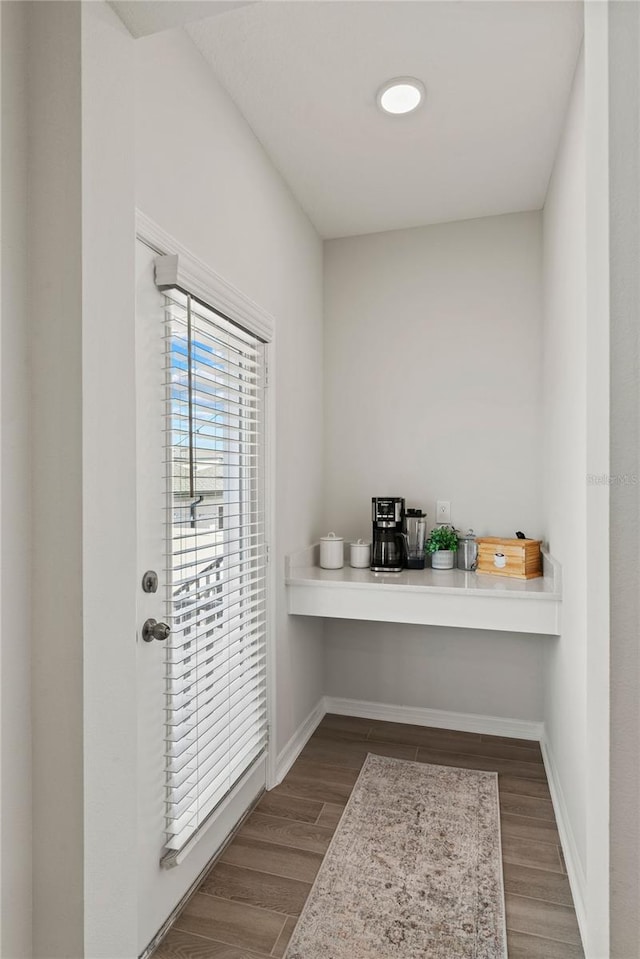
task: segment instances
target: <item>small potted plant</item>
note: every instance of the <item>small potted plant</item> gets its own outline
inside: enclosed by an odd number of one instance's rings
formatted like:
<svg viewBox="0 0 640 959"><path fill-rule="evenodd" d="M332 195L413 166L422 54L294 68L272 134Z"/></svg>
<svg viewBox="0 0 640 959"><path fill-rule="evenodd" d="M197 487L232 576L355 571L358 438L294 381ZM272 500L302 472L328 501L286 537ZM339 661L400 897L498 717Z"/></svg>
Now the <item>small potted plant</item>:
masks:
<svg viewBox="0 0 640 959"><path fill-rule="evenodd" d="M445 525L439 525L432 530L426 545L427 551L431 554L432 560L432 567L435 569L452 569L454 565L454 559L458 544L458 540L456 532L452 527Z"/></svg>

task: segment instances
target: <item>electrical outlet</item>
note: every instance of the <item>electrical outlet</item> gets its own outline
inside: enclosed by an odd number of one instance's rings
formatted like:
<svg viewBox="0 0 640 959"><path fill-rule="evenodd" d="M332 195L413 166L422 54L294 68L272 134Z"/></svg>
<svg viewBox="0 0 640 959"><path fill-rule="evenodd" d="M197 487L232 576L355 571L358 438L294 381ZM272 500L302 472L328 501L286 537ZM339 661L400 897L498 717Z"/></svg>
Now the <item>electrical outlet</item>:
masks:
<svg viewBox="0 0 640 959"><path fill-rule="evenodd" d="M439 500L436 504L436 524L449 524L451 521L451 514L450 501L443 501Z"/></svg>

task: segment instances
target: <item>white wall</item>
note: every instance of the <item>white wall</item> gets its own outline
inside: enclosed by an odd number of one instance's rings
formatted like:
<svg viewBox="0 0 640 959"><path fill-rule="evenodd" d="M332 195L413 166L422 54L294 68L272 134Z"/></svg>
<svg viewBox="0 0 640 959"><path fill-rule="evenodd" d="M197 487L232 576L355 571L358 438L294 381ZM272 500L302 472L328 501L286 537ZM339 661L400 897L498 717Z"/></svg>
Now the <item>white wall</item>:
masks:
<svg viewBox="0 0 640 959"><path fill-rule="evenodd" d="M409 505L422 505L433 525L436 498L451 500L453 522L482 534L513 535L518 528L533 536L542 534L540 475L541 250L540 215L533 212L329 241L325 246L326 523L346 534L370 534L370 496L375 495L404 495Z"/></svg>
<svg viewBox="0 0 640 959"><path fill-rule="evenodd" d="M1 546L0 605L0 955L20 959L31 957L31 620L29 550L30 524L30 485L28 345L26 237L27 177L27 130L26 13L25 4L0 4L1 65L1 146L0 341L0 540Z"/></svg>
<svg viewBox="0 0 640 959"><path fill-rule="evenodd" d="M442 710L540 722L543 713L542 666L544 648L554 638L470 629L456 629L351 621L331 620L326 623L325 689L328 695L363 701Z"/></svg>
<svg viewBox="0 0 640 959"><path fill-rule="evenodd" d="M640 560L638 546L640 535L640 449L640 329L638 321L640 313L640 241L638 231L640 216L640 8L637 4L609 3L610 125L611 383L611 701L611 956L620 959L640 955L640 925L637 914L640 895L640 649L638 641L640 630Z"/></svg>
<svg viewBox="0 0 640 959"><path fill-rule="evenodd" d="M322 690L322 623L287 617L283 581L284 555L319 536L322 496L322 247L318 236L265 155L259 143L186 34L172 31L137 41L138 65L136 113L136 205L212 268L276 317L276 547L274 559L277 571L277 750L281 749L318 700Z"/></svg>
<svg viewBox="0 0 640 959"><path fill-rule="evenodd" d="M587 474L604 477L610 473L609 426L610 412L609 339L609 99L608 4L588 2L585 6L585 116L587 351ZM587 486L587 659L586 730L587 742L586 823L587 853L585 946L589 959L605 959L609 954L609 758L610 712L609 673L610 606L609 593L609 486L600 483Z"/></svg>
<svg viewBox="0 0 640 959"><path fill-rule="evenodd" d="M477 533L513 536L518 528L535 537L544 535L541 504L541 219L538 213L524 213L331 241L325 244L325 526L347 536L371 536L370 496L399 495L426 509L431 527L437 498L451 500L453 522L460 527L473 526ZM335 623L326 623L326 689L327 694L524 719L542 719L541 654L554 638L500 636L474 631Z"/></svg>
<svg viewBox="0 0 640 959"><path fill-rule="evenodd" d="M29 310L31 327L32 475L31 487L33 522L31 539L33 596L33 852L34 955L45 957L80 956L83 952L83 783L82 480L82 372L81 91L80 6L74 2L27 3L29 23ZM60 881L61 863L64 867L64 882Z"/></svg>
<svg viewBox="0 0 640 959"><path fill-rule="evenodd" d="M585 144L584 89L584 60L581 56L576 73L564 130L549 187L543 217L544 281L545 297L544 370L545 450L543 455L545 504L550 550L563 566L562 636L560 642L550 647L545 680L545 719L548 748L555 766L573 847L571 855L577 869L579 900L584 896L587 859L586 832L587 546L587 378Z"/></svg>
<svg viewBox="0 0 640 959"><path fill-rule="evenodd" d="M80 45L82 52L82 436L83 672L84 954L92 959L129 955L137 934L136 870L130 862L137 838L136 735L136 603L139 587L136 547L136 491L134 269L134 44L125 27L105 3L90 2L82 5Z"/></svg>

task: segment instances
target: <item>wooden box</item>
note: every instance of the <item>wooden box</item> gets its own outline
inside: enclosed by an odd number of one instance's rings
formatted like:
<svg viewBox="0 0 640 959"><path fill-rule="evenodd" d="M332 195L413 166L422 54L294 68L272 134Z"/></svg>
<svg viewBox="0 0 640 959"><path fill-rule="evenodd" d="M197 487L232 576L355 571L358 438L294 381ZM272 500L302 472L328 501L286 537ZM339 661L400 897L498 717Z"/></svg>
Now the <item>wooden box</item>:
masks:
<svg viewBox="0 0 640 959"><path fill-rule="evenodd" d="M489 574L522 579L528 579L542 576L542 559L540 549L541 541L528 539L507 539L492 537L477 538L478 552L477 573Z"/></svg>

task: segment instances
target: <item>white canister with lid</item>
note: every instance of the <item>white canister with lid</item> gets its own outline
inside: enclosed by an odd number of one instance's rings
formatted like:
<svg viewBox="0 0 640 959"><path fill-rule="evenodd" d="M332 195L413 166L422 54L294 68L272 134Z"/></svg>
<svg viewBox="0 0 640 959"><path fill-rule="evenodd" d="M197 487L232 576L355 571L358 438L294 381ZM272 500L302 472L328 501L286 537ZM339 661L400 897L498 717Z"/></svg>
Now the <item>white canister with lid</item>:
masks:
<svg viewBox="0 0 640 959"><path fill-rule="evenodd" d="M320 567L327 569L338 569L343 567L344 563L344 542L342 537L338 537L334 532L330 532L327 536L320 538Z"/></svg>
<svg viewBox="0 0 640 959"><path fill-rule="evenodd" d="M370 543L358 538L357 542L350 543L350 566L354 568L368 568L370 565Z"/></svg>

